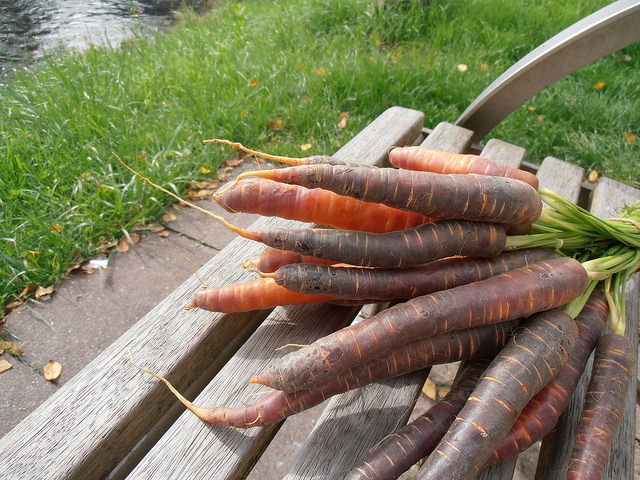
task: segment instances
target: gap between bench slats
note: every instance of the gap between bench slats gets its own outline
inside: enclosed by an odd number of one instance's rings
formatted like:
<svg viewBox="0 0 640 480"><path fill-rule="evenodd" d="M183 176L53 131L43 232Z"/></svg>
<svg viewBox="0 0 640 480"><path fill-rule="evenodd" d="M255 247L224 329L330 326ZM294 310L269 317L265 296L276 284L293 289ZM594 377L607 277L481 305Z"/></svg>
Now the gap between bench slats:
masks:
<svg viewBox="0 0 640 480"><path fill-rule="evenodd" d="M219 479L244 478L277 430L279 425L251 428L243 431L226 427L207 425L190 412L186 412L174 424L133 470L127 479L156 478L213 478ZM277 307L197 398L195 403L206 406L221 405L236 406L252 402L270 390L265 387L249 383L249 378L271 364L274 358L284 355L288 350L275 351L287 343L307 344L349 323L359 309L338 307L325 304L304 306ZM386 111L339 151L335 157L367 163L381 163L391 146L408 143L419 134L423 119L422 112L395 107Z"/></svg>

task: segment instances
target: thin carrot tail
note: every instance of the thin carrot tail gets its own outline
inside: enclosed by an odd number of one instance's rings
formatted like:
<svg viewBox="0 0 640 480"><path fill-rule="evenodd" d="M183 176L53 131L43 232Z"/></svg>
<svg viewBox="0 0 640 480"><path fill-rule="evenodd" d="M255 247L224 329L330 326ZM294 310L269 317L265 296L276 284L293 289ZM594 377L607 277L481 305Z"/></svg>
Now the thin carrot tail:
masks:
<svg viewBox="0 0 640 480"><path fill-rule="evenodd" d="M224 139L212 139L203 141L204 144L213 143L218 143L228 145L234 148L263 159L276 161L282 163L293 166L305 164L306 162L306 158L298 158L275 155L262 152L251 149L238 142L234 142Z"/></svg>
<svg viewBox="0 0 640 480"><path fill-rule="evenodd" d="M150 370L136 364L133 359L131 349L129 349L129 355L131 364L138 369L149 374L163 382L182 404L200 418L206 421L210 417L207 413L208 409L201 407L195 405L184 397L181 393L177 391L169 381L163 377L155 373Z"/></svg>
<svg viewBox="0 0 640 480"><path fill-rule="evenodd" d="M258 237L255 232L241 228L232 224L222 217L181 198L181 197L153 182L148 178L136 171L124 162L117 154L113 153L117 160L126 168L134 174L155 188L163 192L172 197L182 204L195 209L203 213L220 222L232 231L245 238L258 241Z"/></svg>

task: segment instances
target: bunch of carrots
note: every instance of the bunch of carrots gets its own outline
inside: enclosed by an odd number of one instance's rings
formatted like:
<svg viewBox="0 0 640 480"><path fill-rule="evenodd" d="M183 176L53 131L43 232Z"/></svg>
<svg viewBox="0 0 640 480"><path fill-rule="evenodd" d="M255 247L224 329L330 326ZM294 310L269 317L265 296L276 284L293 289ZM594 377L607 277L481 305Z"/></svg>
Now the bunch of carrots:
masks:
<svg viewBox="0 0 640 480"><path fill-rule="evenodd" d="M205 210L239 235L267 245L259 259L249 265L260 276L249 283L198 290L189 307L225 312L270 308L279 305L327 302L345 305L391 302L392 306L371 317L337 331L282 357L250 380L274 389L252 405L202 408L186 400L166 380L160 377L191 411L207 422L241 428L269 425L322 402L331 395L441 363L464 361L448 395L409 425L388 436L348 475L349 479L393 479L423 458L417 479L470 479L485 465L502 461L524 450L549 432L566 406L593 349L597 352L568 478L599 478L620 420L634 359L632 345L624 336L624 284L640 266L640 208L631 206L618 218L602 220L548 190L539 189L536 176L477 156L439 152L420 147L394 148L388 156L394 168L377 168L321 156L296 159L265 154L225 140L210 140L230 145L255 155L291 165L286 168L246 172L217 192L215 198L226 210L276 216L324 225L328 228L278 229L259 231L240 228Z"/></svg>

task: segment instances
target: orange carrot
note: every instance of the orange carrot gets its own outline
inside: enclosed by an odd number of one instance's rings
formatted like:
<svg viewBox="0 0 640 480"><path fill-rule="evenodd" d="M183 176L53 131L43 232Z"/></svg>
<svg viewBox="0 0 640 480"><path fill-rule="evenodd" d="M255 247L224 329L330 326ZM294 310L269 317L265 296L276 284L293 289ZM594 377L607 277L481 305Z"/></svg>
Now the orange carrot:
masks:
<svg viewBox="0 0 640 480"><path fill-rule="evenodd" d="M512 178L526 182L534 188L538 189L538 179L534 174L502 164L481 156L466 154L460 154L433 150L422 146L406 146L392 149L389 155L389 162L397 168L446 174L465 174L469 173Z"/></svg>
<svg viewBox="0 0 640 480"><path fill-rule="evenodd" d="M261 253L258 259L245 264L246 268L252 266L261 272L268 273L274 272L284 265L303 263L326 265L335 265L335 261L306 256L300 254L289 250L283 250L270 247L266 247Z"/></svg>
<svg viewBox="0 0 640 480"><path fill-rule="evenodd" d="M271 278L259 278L248 282L220 287L207 287L197 292L194 296L191 304L188 308L199 308L211 311L228 313L233 312L242 312L270 308L281 305L294 305L326 302L339 299L335 297L294 292L280 286Z"/></svg>
<svg viewBox="0 0 640 480"><path fill-rule="evenodd" d="M366 202L350 197L340 195L324 189L309 189L299 186L280 183L265 179L258 178L243 180L230 189L223 188L212 197L227 211L259 214L265 216L274 216L344 229L379 233L405 229L434 220L418 213L404 211L376 203Z"/></svg>

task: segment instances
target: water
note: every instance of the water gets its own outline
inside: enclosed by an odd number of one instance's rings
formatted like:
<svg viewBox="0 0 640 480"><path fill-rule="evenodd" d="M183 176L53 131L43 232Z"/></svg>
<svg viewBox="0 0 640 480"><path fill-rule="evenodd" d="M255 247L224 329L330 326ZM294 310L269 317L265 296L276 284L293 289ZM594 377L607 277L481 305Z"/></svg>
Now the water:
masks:
<svg viewBox="0 0 640 480"><path fill-rule="evenodd" d="M118 45L123 39L142 32L154 31L165 27L171 23L171 11L182 4L182 0L10 0L0 0L0 76L27 62L37 59L50 50L59 47L78 49L86 47L89 43L103 45L107 44Z"/></svg>

